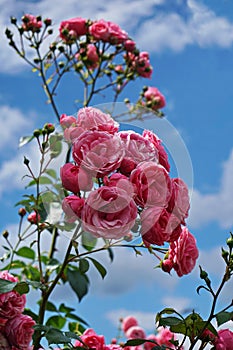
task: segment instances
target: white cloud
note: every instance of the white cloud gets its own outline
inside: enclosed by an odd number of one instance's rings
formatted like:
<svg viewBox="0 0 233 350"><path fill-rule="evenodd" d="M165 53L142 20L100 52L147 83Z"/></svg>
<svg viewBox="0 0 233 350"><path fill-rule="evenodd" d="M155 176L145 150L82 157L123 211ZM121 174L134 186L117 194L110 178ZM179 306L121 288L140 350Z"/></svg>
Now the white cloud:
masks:
<svg viewBox="0 0 233 350"><path fill-rule="evenodd" d="M166 296L162 298L162 302L164 305L164 307L171 307L171 305L175 305L175 308L177 312L184 313L188 308L191 312L192 308L192 300L188 298L180 297Z"/></svg>
<svg viewBox="0 0 233 350"><path fill-rule="evenodd" d="M1 9L0 20L0 27L4 28L9 25L9 17L13 15L20 17L25 13L29 13L40 14L54 19L55 31L57 30L61 20L75 16L79 16L96 19L104 18L118 23L135 38L141 49L145 49L151 52L159 52L165 49L170 49L174 51L182 51L186 46L191 44L203 47L215 46L224 47L231 47L233 40L233 23L226 18L219 16L212 10L197 0L187 0L182 4L177 0L175 4L184 11L178 11L175 6L174 10L168 0L133 0L126 2L123 0L110 0L101 4L93 0L86 2L78 2L75 0L67 0L65 3L61 0L57 0L55 7L53 2L46 0L31 3L26 1L6 0L2 0L3 2ZM0 37L2 44L2 49L0 53L1 65L0 70L3 72L14 72L21 69L26 66L8 46L6 38Z"/></svg>
<svg viewBox="0 0 233 350"><path fill-rule="evenodd" d="M233 224L233 179L232 175L233 171L233 148L229 158L223 165L223 171L221 179L219 191L214 193L206 194L202 194L199 190L194 190L192 196L191 209L189 218L188 223L191 227L196 228L208 223L213 222L217 222L222 228L227 229L231 228Z"/></svg>

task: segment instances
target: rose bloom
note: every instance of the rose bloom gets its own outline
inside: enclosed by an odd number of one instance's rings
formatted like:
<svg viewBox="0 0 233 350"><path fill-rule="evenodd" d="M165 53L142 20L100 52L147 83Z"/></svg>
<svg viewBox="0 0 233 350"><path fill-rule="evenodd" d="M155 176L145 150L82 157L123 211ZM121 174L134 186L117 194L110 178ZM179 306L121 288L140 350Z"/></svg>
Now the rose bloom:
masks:
<svg viewBox="0 0 233 350"><path fill-rule="evenodd" d="M20 314L6 323L5 332L7 338L10 344L15 347L20 349L29 350L31 349L30 344L32 340L32 336L34 332L34 329L32 328L35 324L35 322L30 316L26 315Z"/></svg>
<svg viewBox="0 0 233 350"><path fill-rule="evenodd" d="M41 219L40 214L35 211L34 211L28 215L27 220L32 224L37 224Z"/></svg>
<svg viewBox="0 0 233 350"><path fill-rule="evenodd" d="M160 109L164 107L166 103L165 100L165 98L161 93L156 87L147 87L149 88L145 91L144 96L146 100L152 102L152 107L150 107L154 110Z"/></svg>
<svg viewBox="0 0 233 350"><path fill-rule="evenodd" d="M138 323L137 319L133 316L128 316L123 319L121 327L124 333L131 327L133 326L137 326L138 324Z"/></svg>
<svg viewBox="0 0 233 350"><path fill-rule="evenodd" d="M87 49L87 53L86 53L88 61L87 64L90 69L93 69L98 67L99 63L99 58L96 47L92 44L88 44Z"/></svg>
<svg viewBox="0 0 233 350"><path fill-rule="evenodd" d="M69 127L64 129L64 137L67 142L69 142L73 143L75 139L77 139L82 133L83 131L84 133L84 129L80 127L75 126L71 126Z"/></svg>
<svg viewBox="0 0 233 350"><path fill-rule="evenodd" d="M41 20L37 20L37 17L33 15L29 14L25 14L22 18L22 28L26 31L31 31L36 32L34 31L39 31L39 30L42 26L42 22Z"/></svg>
<svg viewBox="0 0 233 350"><path fill-rule="evenodd" d="M89 349L102 350L106 349L105 348L105 340L103 335L97 335L93 329L87 329L80 338L82 339L82 340ZM83 347L84 345L78 340L76 340L74 344L74 346L79 347Z"/></svg>
<svg viewBox="0 0 233 350"><path fill-rule="evenodd" d="M136 47L136 43L132 40L128 39L130 40L126 40L124 43L125 50L129 52L133 52L134 51Z"/></svg>
<svg viewBox="0 0 233 350"><path fill-rule="evenodd" d="M82 128L84 130L91 130L106 131L111 134L113 134L117 132L119 128L119 124L116 122L114 120L109 114L107 114L96 108L90 107L84 107L79 110L77 118L77 126Z"/></svg>
<svg viewBox="0 0 233 350"><path fill-rule="evenodd" d="M80 189L82 191L90 191L93 185L92 178L89 173L82 168L71 163L66 163L60 170L60 175L63 187L67 190L72 192L75 194L79 193Z"/></svg>
<svg viewBox="0 0 233 350"><path fill-rule="evenodd" d="M0 310L1 318L11 319L23 312L26 302L26 298L25 294L21 295L17 292L15 291L11 291L9 292L0 294ZM0 274L0 278L6 280L13 282L18 282L18 278L15 277L6 271L1 271Z"/></svg>
<svg viewBox="0 0 233 350"><path fill-rule="evenodd" d="M158 152L158 161L169 173L170 169L170 165L168 161L168 157L167 153L164 148L161 141L156 134L155 135L152 131L146 130L144 130L142 135L143 137L151 142L157 150Z"/></svg>
<svg viewBox="0 0 233 350"><path fill-rule="evenodd" d="M140 163L139 163L137 167L133 170L130 176L130 180L135 187L136 196L135 198L135 202L142 207L149 207L153 206L166 207L170 199L171 195L171 181L169 175L164 167L154 162L150 161L145 161Z"/></svg>
<svg viewBox="0 0 233 350"><path fill-rule="evenodd" d="M86 34L88 30L87 25L87 20L79 17L75 18L73 18L68 20L62 21L60 24L59 33L60 31L60 37L66 42L69 35L67 37L67 34L71 34L68 32L72 32L72 36L74 36L78 37Z"/></svg>
<svg viewBox="0 0 233 350"><path fill-rule="evenodd" d="M146 339L154 341L156 343L149 342L145 342L144 345L144 350L150 350L157 345L159 345L159 343L156 335L155 334L151 334L147 336Z"/></svg>
<svg viewBox="0 0 233 350"><path fill-rule="evenodd" d="M171 182L172 186L170 187L172 188L170 202L169 200L168 207L168 211L171 212L175 215L176 215L180 222L184 224L184 219L188 217L188 213L190 206L188 189L186 185L182 179L178 178L175 178L171 180Z"/></svg>
<svg viewBox="0 0 233 350"><path fill-rule="evenodd" d="M218 332L218 337L215 338L214 345L216 350L232 350L233 348L233 332L228 329L223 329L219 331Z"/></svg>
<svg viewBox="0 0 233 350"><path fill-rule="evenodd" d="M162 327L157 330L159 331L157 337L158 344L161 345L168 346L170 350L171 349L176 349L175 345L171 343L171 340L175 340L175 335L167 328Z"/></svg>
<svg viewBox="0 0 233 350"><path fill-rule="evenodd" d="M87 198L82 213L82 228L97 237L101 237L111 239L119 239L127 235L135 223L137 215L137 207L133 199L123 190L121 188L115 187L102 186L96 190L91 192Z"/></svg>
<svg viewBox="0 0 233 350"><path fill-rule="evenodd" d="M138 75L147 78L151 78L153 70L151 64L150 66L149 53L147 52L140 52L139 55L136 55L131 52L128 52L125 58L128 65L132 70L138 73Z"/></svg>
<svg viewBox="0 0 233 350"><path fill-rule="evenodd" d="M112 44L120 44L124 42L128 39L128 34L123 30L116 24L112 22L108 22L109 30L109 42Z"/></svg>
<svg viewBox="0 0 233 350"><path fill-rule="evenodd" d="M76 124L76 118L73 116L69 116L65 114L62 114L60 117L60 124L64 129Z"/></svg>
<svg viewBox="0 0 233 350"><path fill-rule="evenodd" d="M108 178L106 175L103 179L104 185L112 187L112 186L115 187L115 186L120 188L126 191L128 194L129 195L133 197L134 195L134 188L132 184L126 176L120 173L117 172L113 174Z"/></svg>
<svg viewBox="0 0 233 350"><path fill-rule="evenodd" d="M101 40L107 42L109 38L110 35L109 30L109 26L108 22L102 19L101 20L95 21L89 28L89 33L97 40Z"/></svg>
<svg viewBox="0 0 233 350"><path fill-rule="evenodd" d="M151 161L158 162L158 152L154 146L150 141L145 139L142 135L132 131L123 131L118 133L119 134L124 145L125 151L125 155L120 167L120 172L125 175L129 176L131 172L140 162L145 161Z"/></svg>
<svg viewBox="0 0 233 350"><path fill-rule="evenodd" d="M64 198L62 204L62 208L66 216L66 220L71 223L77 220L77 218L80 218L84 204L84 199L79 197L75 195L71 195Z"/></svg>
<svg viewBox="0 0 233 350"><path fill-rule="evenodd" d="M128 329L125 334L128 339L136 339L141 338L139 339L144 339L146 338L146 334L144 330L139 326L133 326L129 328Z"/></svg>
<svg viewBox="0 0 233 350"><path fill-rule="evenodd" d="M148 208L144 209L141 214L141 234L144 242L147 246L151 244L155 244L160 246L164 244L164 242L168 242L171 240L171 236L174 235L176 239L181 233L181 229L179 223L176 217L169 213L168 213L166 209L162 207L155 206Z"/></svg>
<svg viewBox="0 0 233 350"><path fill-rule="evenodd" d="M124 156L124 148L121 139L117 133L113 135L103 131L91 131L87 130L80 135L73 143L73 158L78 165L80 165L88 171L95 177L102 177L112 172L118 168Z"/></svg>
<svg viewBox="0 0 233 350"><path fill-rule="evenodd" d="M199 254L196 244L196 240L186 227L183 227L181 233L179 237L176 241L170 243L169 254L169 259L173 262L173 266L178 276L180 277L191 272L194 267Z"/></svg>

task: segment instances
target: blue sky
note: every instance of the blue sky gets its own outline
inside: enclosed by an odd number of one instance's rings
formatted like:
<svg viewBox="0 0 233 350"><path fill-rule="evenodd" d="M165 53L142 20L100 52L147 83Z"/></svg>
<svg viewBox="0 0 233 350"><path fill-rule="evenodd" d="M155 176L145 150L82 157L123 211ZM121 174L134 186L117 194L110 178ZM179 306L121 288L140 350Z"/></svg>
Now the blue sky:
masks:
<svg viewBox="0 0 233 350"><path fill-rule="evenodd" d="M0 229L7 227L14 232L18 219L14 205L23 189L21 178L24 174L24 168L19 166L24 154L33 157L35 151L32 146L17 150L17 140L22 135L26 135L37 126L41 126L47 121L55 121L42 90L39 79L31 73L29 67L21 62L8 46L3 34L11 15L18 16L28 12L52 17L57 27L61 20L76 16L82 16L88 18L103 18L117 22L135 39L141 50L149 50L154 71L151 81L143 80L132 86L128 94L132 101L144 84L158 87L166 95L167 105L165 111L167 120L178 131L188 150L192 163L194 178L190 217L188 224L191 231L196 237L200 251L200 263L211 273L216 281L223 269L218 253L233 225L233 144L232 140L233 120L233 91L232 87L233 75L233 5L231 0L134 0L130 1L112 0L99 5L94 0L79 2L72 0L52 2L48 0L34 1L2 0L0 7L1 46L0 55L0 119L2 127L0 129L0 202L1 208ZM79 305L74 300L74 294L68 295L68 300L80 310L82 317L86 318L97 331L105 333L107 337L115 336L116 330L113 320L132 312L136 313L148 330L153 328L154 314L165 306L176 306L181 309L196 308L205 315L208 311L207 305L208 298L203 295L197 296L195 289L199 283L197 270L192 275L179 279L173 274L172 278L153 269L154 261L146 255L136 259L131 252L122 251L117 254L115 264L109 267L108 277L103 283L93 272L93 285L90 295ZM72 114L76 112L75 100L76 86L73 81L59 96L59 107L62 113ZM229 283L224 294L224 300L231 300L230 295L232 287ZM154 128L153 121L143 126ZM62 298L62 291L59 291L57 298ZM103 260L108 267L108 262L104 256Z"/></svg>

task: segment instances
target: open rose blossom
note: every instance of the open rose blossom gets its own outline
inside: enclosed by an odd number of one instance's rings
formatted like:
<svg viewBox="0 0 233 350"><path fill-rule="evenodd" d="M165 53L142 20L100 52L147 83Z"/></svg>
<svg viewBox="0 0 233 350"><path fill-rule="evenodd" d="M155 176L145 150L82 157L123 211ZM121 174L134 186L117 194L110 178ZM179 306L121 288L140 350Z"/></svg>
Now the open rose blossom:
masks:
<svg viewBox="0 0 233 350"><path fill-rule="evenodd" d="M169 349L176 349L176 347L171 341L175 340L175 334L171 332L168 328L160 327L158 330L157 340L159 345L163 345L169 347Z"/></svg>
<svg viewBox="0 0 233 350"><path fill-rule="evenodd" d="M80 337L85 344L87 348L91 349L100 350L105 350L105 339L103 335L97 335L93 329L86 329L81 337ZM78 340L76 340L74 344L74 346L78 347L82 347L84 346L83 343Z"/></svg>
<svg viewBox="0 0 233 350"><path fill-rule="evenodd" d="M82 167L77 166L71 163L66 163L60 170L60 174L63 187L67 190L72 192L75 194L79 193L80 189L82 191L90 191L93 185L92 178L89 172L85 171Z"/></svg>
<svg viewBox="0 0 233 350"><path fill-rule="evenodd" d="M180 277L191 272L194 267L199 254L196 244L196 240L186 227L183 227L181 233L179 237L176 241L170 243L169 254L169 260L173 261L173 266L178 276Z"/></svg>
<svg viewBox="0 0 233 350"><path fill-rule="evenodd" d="M124 148L121 139L117 133L113 135L103 131L91 131L87 130L80 135L73 143L73 158L78 165L80 165L92 174L92 176L99 177L109 174L118 168L124 156Z"/></svg>
<svg viewBox="0 0 233 350"><path fill-rule="evenodd" d="M135 198L135 202L142 207L149 207L153 206L166 207L170 199L171 195L171 181L169 175L164 167L154 162L150 161L144 162L138 163L138 165L132 172L130 176L130 180L135 187L136 196Z"/></svg>
<svg viewBox="0 0 233 350"><path fill-rule="evenodd" d="M119 133L125 149L125 155L120 167L120 170L124 175L129 176L131 172L137 165L139 163L143 161L153 161L158 162L158 151L150 141L145 139L142 135L132 131L123 131Z"/></svg>
<svg viewBox="0 0 233 350"><path fill-rule="evenodd" d="M214 345L216 350L232 350L233 348L233 332L228 329L223 329L219 331L218 332L218 337L215 338Z"/></svg>
<svg viewBox="0 0 233 350"><path fill-rule="evenodd" d="M123 190L117 187L113 187L103 186L96 190L91 192L87 198L82 213L82 228L97 237L101 237L111 239L119 239L127 235L134 224L137 216L137 207L133 199Z"/></svg>
<svg viewBox="0 0 233 350"><path fill-rule="evenodd" d="M151 142L157 150L158 152L158 161L169 173L170 169L170 165L168 161L168 157L167 153L164 148L161 141L158 136L151 131L149 130L144 130L142 135L143 137Z"/></svg>
<svg viewBox="0 0 233 350"><path fill-rule="evenodd" d="M82 128L84 130L93 130L106 131L109 133L113 134L117 132L119 128L119 124L108 114L107 114L96 108L90 107L84 107L79 110L77 118L77 126Z"/></svg>
<svg viewBox="0 0 233 350"><path fill-rule="evenodd" d="M60 23L60 29L59 27L60 34L60 36L65 42L71 33L72 36L78 37L86 34L88 30L87 26L86 19L78 17L77 18L73 18L68 20L65 20Z"/></svg>
<svg viewBox="0 0 233 350"><path fill-rule="evenodd" d="M77 218L79 218L81 217L81 213L84 205L84 199L79 197L75 195L71 195L64 198L62 204L62 208L66 216L66 220L71 223L77 220Z"/></svg>
<svg viewBox="0 0 233 350"><path fill-rule="evenodd" d="M128 329L133 326L138 326L138 322L136 318L133 316L128 316L123 319L121 327L124 333L127 332Z"/></svg>
<svg viewBox="0 0 233 350"><path fill-rule="evenodd" d="M76 118L73 116L69 116L65 114L62 114L60 117L60 124L64 129L71 126L76 124Z"/></svg>
<svg viewBox="0 0 233 350"><path fill-rule="evenodd" d="M32 340L32 336L34 332L33 326L35 325L35 322L30 316L26 315L20 314L6 323L5 329L5 333L8 340L11 345L16 347L18 349L28 350L32 348L30 348L30 344Z"/></svg>
<svg viewBox="0 0 233 350"><path fill-rule="evenodd" d="M97 40L101 40L105 42L109 42L112 44L120 44L124 42L124 41L128 39L128 34L123 30L116 24L112 22L101 19L102 20L95 21L89 28L89 33Z"/></svg>
<svg viewBox="0 0 233 350"><path fill-rule="evenodd" d="M117 172L113 174L108 178L106 175L103 179L104 185L109 186L118 187L126 191L129 195L133 197L134 195L134 188L132 184L129 180L129 178L124 175L120 173Z"/></svg>
<svg viewBox="0 0 233 350"><path fill-rule="evenodd" d="M164 242L168 242L175 238L178 238L181 232L181 230L178 219L172 214L168 213L166 209L162 207L156 206L144 209L141 214L141 232L142 238L144 242L147 246L151 244L155 244L160 246L164 244Z"/></svg>
<svg viewBox="0 0 233 350"><path fill-rule="evenodd" d="M173 214L177 216L182 223L184 223L184 219L188 217L188 213L190 206L188 189L186 185L183 180L179 178L176 178L171 180L172 188L170 201L169 202L168 207L168 211L173 213Z"/></svg>
<svg viewBox="0 0 233 350"><path fill-rule="evenodd" d="M0 312L1 318L11 319L20 314L23 312L26 302L26 298L25 294L21 295L17 292L15 291L11 291L9 292L0 294ZM0 274L0 278L3 279L13 282L18 282L18 278L15 277L6 271L1 271Z"/></svg>
<svg viewBox="0 0 233 350"><path fill-rule="evenodd" d="M128 329L125 334L128 339L136 339L140 338L141 339L145 339L146 337L146 335L144 329L139 326L135 325L137 326L133 326L129 328Z"/></svg>

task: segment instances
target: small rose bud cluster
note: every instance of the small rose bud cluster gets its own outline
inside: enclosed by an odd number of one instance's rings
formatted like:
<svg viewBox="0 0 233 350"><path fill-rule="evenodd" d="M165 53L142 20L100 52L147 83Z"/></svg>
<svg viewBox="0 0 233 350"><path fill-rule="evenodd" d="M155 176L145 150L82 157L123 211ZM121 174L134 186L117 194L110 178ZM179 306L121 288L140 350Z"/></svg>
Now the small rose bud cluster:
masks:
<svg viewBox="0 0 233 350"><path fill-rule="evenodd" d="M175 345L173 344L176 339L175 334L168 329L163 327L159 327L156 334L151 334L147 335L144 329L138 324L138 320L133 316L128 316L122 319L121 328L127 340L136 339L140 338L141 339L145 339L149 341L140 346L138 350L150 350L156 346L160 346L164 348L166 347L170 349L176 349ZM133 350L134 348L133 346L129 346L129 350Z"/></svg>
<svg viewBox="0 0 233 350"><path fill-rule="evenodd" d="M142 98L140 101L140 102L142 105L155 111L159 109L161 109L165 107L166 103L165 98L162 94L158 89L159 88L149 86L144 88L142 94Z"/></svg>
<svg viewBox="0 0 233 350"><path fill-rule="evenodd" d="M103 335L100 335L96 334L94 330L90 328L88 329L86 329L82 335L81 334L80 338L82 341L82 342L78 340L75 341L74 346L78 348L78 347L82 347L83 348L85 343L85 347L89 349L108 350L122 350L122 347L114 342L110 343L112 344L107 344L105 343L105 339Z"/></svg>
<svg viewBox="0 0 233 350"><path fill-rule="evenodd" d="M30 31L35 32L39 32L42 26L42 21L40 16L36 16L29 14L25 14L22 18L22 29L27 32Z"/></svg>
<svg viewBox="0 0 233 350"><path fill-rule="evenodd" d="M19 349L30 350L31 346L32 336L34 332L33 326L35 325L35 321L29 316L23 314L26 302L26 298L25 294L20 295L17 291L12 290L12 291L0 294L0 348L6 350L15 350ZM6 271L0 271L0 278L6 280L13 282L18 282L18 279Z"/></svg>
<svg viewBox="0 0 233 350"><path fill-rule="evenodd" d="M185 222L190 207L188 190L186 184L179 178L171 178L169 174L170 168L167 154L158 136L149 130L144 130L142 135L131 130L125 131L119 131L119 126L110 115L90 106L79 110L77 117L62 115L61 120L65 137L71 144L74 163L65 164L61 169L61 179L64 188L73 193L63 200L63 209L69 222L73 222L79 217L82 222L83 229L98 237L113 239L130 238L136 225L141 235L144 243L148 248L152 245L163 246L167 241L170 245L169 253L162 265L163 270L169 272L173 267L179 276L189 273L194 267L198 254L195 239L185 226ZM84 200L83 191L88 193ZM93 186L93 182L98 185Z"/></svg>

